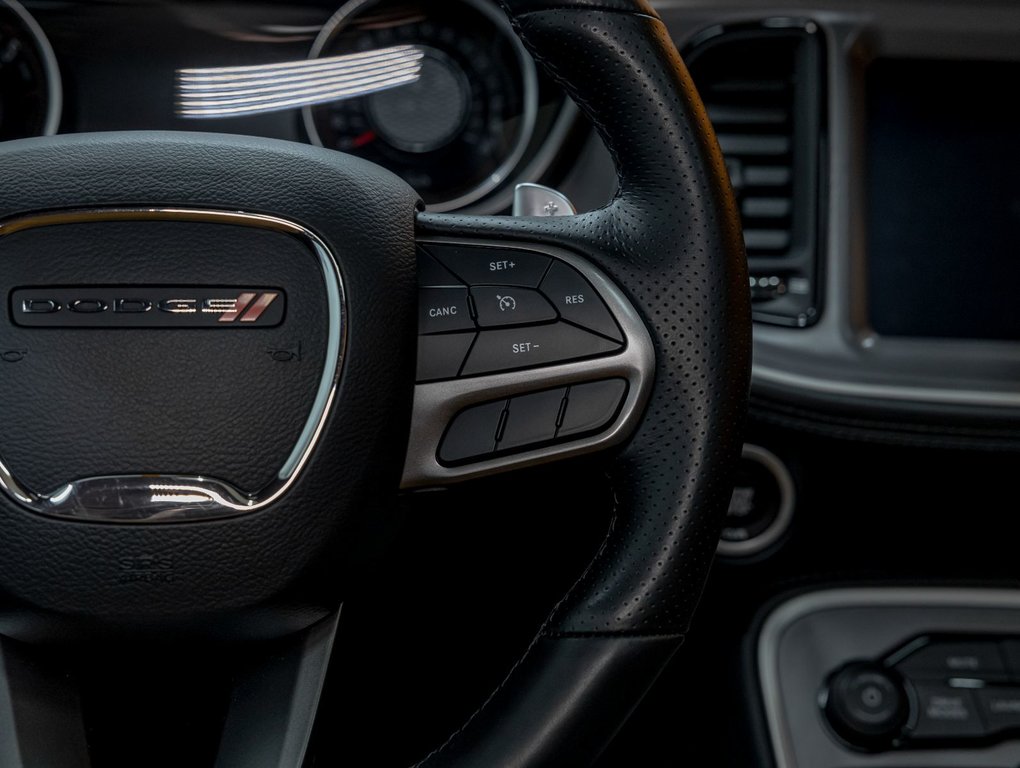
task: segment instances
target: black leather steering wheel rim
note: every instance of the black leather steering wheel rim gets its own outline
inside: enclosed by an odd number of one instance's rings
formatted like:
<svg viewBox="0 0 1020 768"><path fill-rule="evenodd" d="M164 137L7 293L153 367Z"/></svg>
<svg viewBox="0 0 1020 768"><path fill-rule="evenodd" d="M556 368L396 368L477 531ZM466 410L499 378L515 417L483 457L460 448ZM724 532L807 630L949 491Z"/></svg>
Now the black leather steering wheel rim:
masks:
<svg viewBox="0 0 1020 768"><path fill-rule="evenodd" d="M600 550L568 593L554 608L527 651L488 700L456 734L418 765L425 766L587 766L603 749L683 642L708 573L731 488L731 473L739 455L750 371L751 341L747 270L739 220L720 151L701 101L661 19L644 0L505 0L502 5L527 48L591 119L612 155L619 177L619 192L609 206L586 215L556 219L507 219L424 214L418 218L418 235L452 235L546 243L577 251L602 268L624 290L646 322L656 351L656 380L643 422L629 444L614 459L610 475L616 496L613 521Z"/></svg>
<svg viewBox="0 0 1020 768"><path fill-rule="evenodd" d="M252 641L297 633L333 614L345 596L344 570L373 519L388 514L407 449L417 328L416 238L548 245L593 262L624 293L647 327L655 355L655 373L644 417L631 439L608 460L616 507L612 524L598 552L493 694L422 766L586 766L597 756L681 645L711 565L738 455L751 365L749 284L738 217L720 152L703 107L661 20L644 0L505 0L508 17L526 45L596 126L618 167L619 193L606 208L579 216L536 219L419 213L420 201L407 184L378 166L325 149L272 140L212 134L136 132L43 137L0 145L0 241L10 309L0 323L6 342L24 346L30 357L0 379L6 420L33 412L90 464L65 474L42 429L0 432L0 634L26 642ZM165 287L174 312L193 288L216 287L215 302L287 295L288 309L279 327L222 330L215 315L205 329L77 326L39 329L15 322L15 288ZM296 397L298 368L275 367L280 345L296 350L312 375L303 398L324 403L297 471L287 458L291 444L271 445L289 424L274 416L282 397ZM260 463L292 485L258 506L255 480L220 503L201 476L232 481L236 465ZM57 465L56 482L10 484L34 464ZM98 439L73 424L99 415ZM81 408L84 392L101 394L101 408ZM78 507L76 489L101 487ZM178 429L172 414L189 416L191 429Z"/></svg>

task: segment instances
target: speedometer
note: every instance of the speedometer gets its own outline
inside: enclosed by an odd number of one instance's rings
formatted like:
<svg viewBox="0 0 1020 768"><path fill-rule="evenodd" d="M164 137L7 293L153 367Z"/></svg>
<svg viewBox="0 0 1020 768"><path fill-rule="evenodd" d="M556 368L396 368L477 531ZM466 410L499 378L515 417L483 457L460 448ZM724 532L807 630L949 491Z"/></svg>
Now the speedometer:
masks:
<svg viewBox="0 0 1020 768"><path fill-rule="evenodd" d="M536 67L494 4L481 0L353 0L339 10L324 27L313 48L312 56L334 56L382 49L397 45L413 45L424 54L419 80L413 83L359 97L305 108L305 124L313 142L371 160L397 173L416 189L432 211L456 210L474 203L505 183L524 155L534 131L538 106Z"/></svg>
<svg viewBox="0 0 1020 768"><path fill-rule="evenodd" d="M53 52L41 29L32 17L14 0L0 0L0 140L54 133L58 127L61 100L60 77Z"/></svg>

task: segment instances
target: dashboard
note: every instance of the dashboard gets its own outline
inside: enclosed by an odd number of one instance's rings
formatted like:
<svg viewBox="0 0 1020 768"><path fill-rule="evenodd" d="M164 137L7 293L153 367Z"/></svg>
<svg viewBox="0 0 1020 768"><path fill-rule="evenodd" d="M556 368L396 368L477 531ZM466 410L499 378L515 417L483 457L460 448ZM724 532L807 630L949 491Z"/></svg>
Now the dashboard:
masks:
<svg viewBox="0 0 1020 768"><path fill-rule="evenodd" d="M537 68L497 7L487 0L400 0L287 3L157 2L146 0L112 3L3 1L0 8L0 139L51 133L141 129L227 132L313 143L353 154L387 167L411 183L431 210L491 213L508 208L515 182L541 177L551 168L575 123L576 110Z"/></svg>

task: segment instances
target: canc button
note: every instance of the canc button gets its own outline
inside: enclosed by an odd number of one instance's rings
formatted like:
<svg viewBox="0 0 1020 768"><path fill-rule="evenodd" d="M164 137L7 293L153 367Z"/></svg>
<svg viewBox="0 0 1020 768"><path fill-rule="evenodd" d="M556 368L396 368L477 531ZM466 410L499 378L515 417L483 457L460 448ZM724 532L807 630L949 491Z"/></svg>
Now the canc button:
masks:
<svg viewBox="0 0 1020 768"><path fill-rule="evenodd" d="M425 334L471 329L475 326L470 314L466 288L431 288L419 288L419 334Z"/></svg>

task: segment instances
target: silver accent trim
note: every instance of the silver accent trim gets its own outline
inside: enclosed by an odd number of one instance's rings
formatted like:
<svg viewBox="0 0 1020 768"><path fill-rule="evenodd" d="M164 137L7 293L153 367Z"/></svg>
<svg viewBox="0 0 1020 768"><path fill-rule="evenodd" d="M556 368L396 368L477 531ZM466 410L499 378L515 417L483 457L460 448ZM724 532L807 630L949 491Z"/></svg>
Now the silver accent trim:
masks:
<svg viewBox="0 0 1020 768"><path fill-rule="evenodd" d="M601 270L575 254L556 247L526 243L450 238L420 239L424 243L501 247L529 250L566 262L581 272L589 281L617 319L624 333L625 345L621 351L610 356L517 371L420 384L415 386L411 429L401 485L404 489L442 485L598 451L624 442L638 425L649 397L655 368L655 353L650 336L638 313L620 290ZM575 441L453 467L442 466L437 459L439 444L452 418L461 410L470 405L548 388L615 377L626 379L630 386L616 421L603 433Z"/></svg>
<svg viewBox="0 0 1020 768"><path fill-rule="evenodd" d="M538 116L539 100L537 71L534 61L512 28L507 18L495 5L484 0L458 0L473 8L493 22L497 29L501 30L513 46L519 63L522 80L524 110L521 119L520 136L512 151L498 168L476 187L456 198L429 205L428 210L434 212L447 212L464 208L479 201L496 189L510 178L525 154L534 134ZM323 26L309 51L309 59L318 58L340 28L356 13L364 7L378 2L378 0L350 0L337 10ZM311 142L318 146L324 146L315 124L312 107L304 107L301 112L305 128Z"/></svg>
<svg viewBox="0 0 1020 768"><path fill-rule="evenodd" d="M45 516L77 520L158 523L216 519L255 512L279 500L294 484L321 436L335 398L346 346L346 299L339 265L329 248L314 232L290 220L263 214L180 208L87 209L83 210L27 216L0 222L0 237L38 227L98 221L193 221L254 227L288 234L303 239L318 259L327 296L328 322L324 369L309 416L295 446L279 472L276 481L254 494L246 493L223 481L206 477L153 474L126 475L77 479L48 494L37 494L20 483L11 469L0 458L0 489L32 511Z"/></svg>
<svg viewBox="0 0 1020 768"><path fill-rule="evenodd" d="M784 463L776 455L764 448L751 444L744 444L742 451L742 458L756 463L768 470L776 481L780 495L780 505L773 523L757 536L743 541L732 541L720 539L717 548L718 555L732 557L744 557L756 554L766 549L778 540L785 532L792 522L795 506L796 492L792 476Z"/></svg>
<svg viewBox="0 0 1020 768"><path fill-rule="evenodd" d="M51 45L44 31L32 15L16 0L0 0L0 4L6 5L18 16L34 39L42 59L47 81L47 112L42 135L53 135L57 133L63 106L62 81L58 63Z"/></svg>
<svg viewBox="0 0 1020 768"><path fill-rule="evenodd" d="M176 79L177 102L176 113L182 117L196 119L262 113L331 102L366 95L412 83L419 80L424 52L414 46L402 45L365 52L318 59L257 66L225 67L198 69L178 69Z"/></svg>
<svg viewBox="0 0 1020 768"><path fill-rule="evenodd" d="M561 192L548 186L535 183L526 182L515 185L512 213L515 217L533 216L542 217L549 217L568 216L576 214L576 209L572 202Z"/></svg>
<svg viewBox="0 0 1020 768"><path fill-rule="evenodd" d="M905 642L913 635L936 631L1002 632L1002 612L1016 612L1011 621L1020 630L1020 591L1001 589L898 587L824 589L797 596L778 605L766 618L758 637L757 656L759 682L776 768L817 768L817 763L809 765L797 761L790 724L785 716L784 683L779 667L781 642L790 629L801 620L814 615L831 615L833 611L896 608L902 626L890 627L890 620L875 628L896 636L893 642ZM884 766L979 766L993 768L1015 766L1020 755L1020 743L1014 741L980 749L921 750L887 753L880 756L851 752L826 735L824 743L838 751L834 758L822 762L847 768L880 764ZM850 638L842 638L839 651L848 655L842 662L873 652L885 653L891 650L886 639L878 639L878 649L854 648ZM926 613L925 609L954 611L950 627ZM819 717L812 727L824 729L823 723Z"/></svg>

